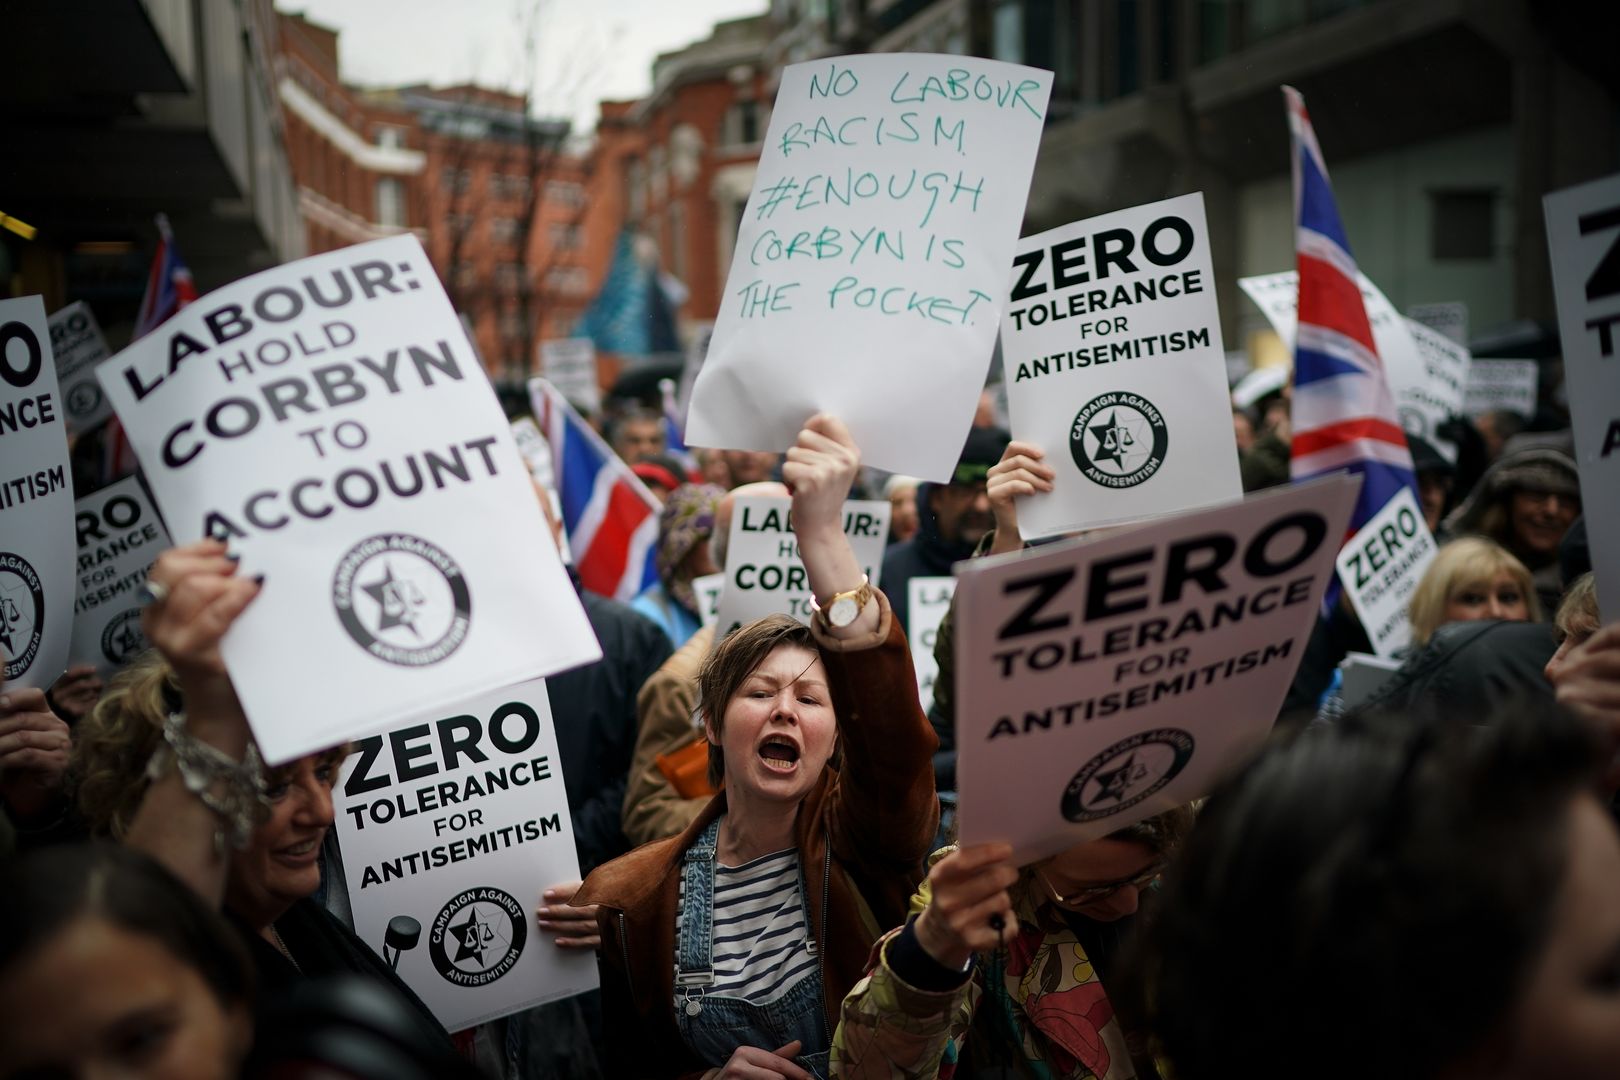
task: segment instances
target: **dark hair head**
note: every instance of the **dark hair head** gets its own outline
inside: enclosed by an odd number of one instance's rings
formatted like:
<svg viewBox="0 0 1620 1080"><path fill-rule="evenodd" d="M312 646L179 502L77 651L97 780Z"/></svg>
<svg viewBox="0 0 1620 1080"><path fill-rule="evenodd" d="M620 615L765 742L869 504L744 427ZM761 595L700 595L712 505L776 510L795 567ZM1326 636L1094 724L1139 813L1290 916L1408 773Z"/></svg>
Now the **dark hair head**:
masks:
<svg viewBox="0 0 1620 1080"><path fill-rule="evenodd" d="M1423 1078L1481 1048L1514 1003L1541 948L1566 861L1565 839L1572 801L1593 782L1596 755L1589 734L1574 719L1556 710L1514 707L1483 727L1453 719L1383 716L1271 744L1247 770L1217 786L1170 872L1124 989L1183 1080L1226 1076L1239 1061L1246 1076L1267 1080L1297 1077L1304 1062L1313 1077L1350 1080L1376 1061L1381 1076Z"/></svg>
<svg viewBox="0 0 1620 1080"><path fill-rule="evenodd" d="M133 850L105 842L45 848L0 866L0 979L37 948L80 918L98 918L122 930L151 939L198 973L223 1006L251 1003L254 987L251 963L243 941L221 916L159 864Z"/></svg>
<svg viewBox="0 0 1620 1080"><path fill-rule="evenodd" d="M808 627L787 615L776 614L740 627L718 644L704 661L698 677L699 707L707 725L718 739L723 733L724 715L727 706L746 680L777 647L785 645L794 646L817 652L815 641ZM719 788L724 778L723 749L712 741L709 745L708 779L712 787Z"/></svg>

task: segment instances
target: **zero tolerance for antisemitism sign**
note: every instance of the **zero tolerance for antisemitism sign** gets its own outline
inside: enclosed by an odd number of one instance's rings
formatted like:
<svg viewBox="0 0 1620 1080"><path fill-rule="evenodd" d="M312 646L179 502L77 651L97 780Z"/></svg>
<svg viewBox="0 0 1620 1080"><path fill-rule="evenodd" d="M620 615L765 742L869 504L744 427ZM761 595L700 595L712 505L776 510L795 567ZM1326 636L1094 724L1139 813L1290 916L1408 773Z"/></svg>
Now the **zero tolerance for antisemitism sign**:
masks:
<svg viewBox="0 0 1620 1080"><path fill-rule="evenodd" d="M1013 437L1040 447L1055 471L1054 490L1019 500L1019 528L1025 539L1057 535L1088 527L1169 514L1242 497L1202 194L1191 194L1094 218L1019 240L1002 332L1004 369Z"/></svg>
<svg viewBox="0 0 1620 1080"><path fill-rule="evenodd" d="M177 543L217 535L241 556L241 573L266 575L266 587L223 640L223 656L264 756L275 763L361 735L492 686L506 685L598 659L599 649L552 542L511 430L418 241L405 235L319 255L247 278L195 302L98 369ZM320 687L321 708L309 708L310 686Z"/></svg>
<svg viewBox="0 0 1620 1080"><path fill-rule="evenodd" d="M739 626L773 614L787 614L807 624L811 618L811 589L792 528L791 500L783 497L741 496L736 498L727 547L725 579L718 603L717 636L723 638ZM886 500L856 501L844 503L844 532L856 557L874 590L880 586L879 575L888 534L891 506Z"/></svg>
<svg viewBox="0 0 1620 1080"><path fill-rule="evenodd" d="M112 416L112 409L96 377L96 367L112 354L90 309L81 300L65 307L50 315L49 326L62 398L70 431L82 432Z"/></svg>
<svg viewBox="0 0 1620 1080"><path fill-rule="evenodd" d="M1304 651L1360 481L1343 474L1088 540L962 564L957 585L958 761L961 842L968 844L999 840L1011 843L1021 865L1205 795L1214 779L1268 732Z"/></svg>
<svg viewBox="0 0 1620 1080"><path fill-rule="evenodd" d="M0 654L7 686L48 688L63 672L70 642L73 586L73 500L64 417L43 303L37 295L0 301Z"/></svg>
<svg viewBox="0 0 1620 1080"><path fill-rule="evenodd" d="M594 987L598 981L594 954L557 948L533 927L532 912L542 889L580 876L545 682L535 680L474 698L432 718L360 740L348 760L336 792L336 822L356 934L390 963L450 1032Z"/></svg>
<svg viewBox="0 0 1620 1080"><path fill-rule="evenodd" d="M1545 196L1544 206L1577 463L1600 606L1608 622L1620 618L1620 175Z"/></svg>
<svg viewBox="0 0 1620 1080"><path fill-rule="evenodd" d="M688 445L780 451L792 444L806 417L825 410L846 422L869 465L937 481L948 480L971 421L992 355L1012 252L1024 209L1051 85L1052 73L965 56L870 54L791 65L783 73L708 352L692 393L686 435Z"/></svg>
<svg viewBox="0 0 1620 1080"><path fill-rule="evenodd" d="M141 627L139 590L158 555L170 545L168 534L138 476L130 476L76 501L75 524L78 545L77 582L70 661L93 664L104 680L135 658L147 645Z"/></svg>
<svg viewBox="0 0 1620 1080"><path fill-rule="evenodd" d="M1439 551L1410 487L1403 486L1340 551L1336 560L1337 572L1356 614L1379 657L1392 657L1411 642L1409 607L1414 590Z"/></svg>

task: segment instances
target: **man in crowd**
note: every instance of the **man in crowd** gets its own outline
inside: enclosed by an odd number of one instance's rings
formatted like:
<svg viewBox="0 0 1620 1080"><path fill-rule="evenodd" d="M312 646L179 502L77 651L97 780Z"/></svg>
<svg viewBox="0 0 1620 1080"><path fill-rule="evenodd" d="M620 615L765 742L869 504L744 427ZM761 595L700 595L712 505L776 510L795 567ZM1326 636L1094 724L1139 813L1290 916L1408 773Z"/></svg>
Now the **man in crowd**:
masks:
<svg viewBox="0 0 1620 1080"><path fill-rule="evenodd" d="M634 406L621 415L613 424L611 444L616 454L627 463L633 465L639 462L659 457L666 450L664 420L658 413L641 406Z"/></svg>
<svg viewBox="0 0 1620 1080"><path fill-rule="evenodd" d="M999 461L1010 439L1006 432L996 428L972 428L948 484L923 483L917 488L916 503L919 520L917 533L911 540L889 546L883 562L881 586L902 626L908 626L908 583L913 577L950 576L953 564L969 557L994 522L986 490L987 472Z"/></svg>

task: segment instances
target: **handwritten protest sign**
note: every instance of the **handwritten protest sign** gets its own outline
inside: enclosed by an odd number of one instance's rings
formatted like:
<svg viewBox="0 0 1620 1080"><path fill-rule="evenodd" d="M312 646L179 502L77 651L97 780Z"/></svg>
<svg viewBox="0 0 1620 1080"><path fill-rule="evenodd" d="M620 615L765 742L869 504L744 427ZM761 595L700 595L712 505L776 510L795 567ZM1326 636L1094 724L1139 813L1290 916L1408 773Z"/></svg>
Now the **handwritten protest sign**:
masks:
<svg viewBox="0 0 1620 1080"><path fill-rule="evenodd" d="M1401 315L1378 288L1364 275L1358 275L1363 301L1379 355L1405 431L1428 439L1448 461L1456 461L1456 443L1440 436L1438 430L1450 416L1462 414L1470 354L1466 348L1438 332ZM1297 320L1297 274L1289 272L1239 279L1238 284L1260 309L1292 352Z"/></svg>
<svg viewBox="0 0 1620 1080"><path fill-rule="evenodd" d="M135 658L147 646L140 624L141 603L137 594L157 556L170 545L168 534L138 476L130 476L75 502L75 526L77 537L77 586L70 657L73 662L93 664L104 679Z"/></svg>
<svg viewBox="0 0 1620 1080"><path fill-rule="evenodd" d="M692 585L699 604L698 614L702 625L707 626L715 624L719 617L720 598L723 592L726 576L724 571L692 579Z"/></svg>
<svg viewBox="0 0 1620 1080"><path fill-rule="evenodd" d="M572 338L546 341L540 343L542 373L575 408L587 413L595 413L601 410L601 398L594 342L589 338Z"/></svg>
<svg viewBox="0 0 1620 1080"><path fill-rule="evenodd" d="M64 416L43 302L37 295L0 301L0 655L4 661L4 680L9 686L48 688L63 672L70 644L73 583L73 499Z"/></svg>
<svg viewBox="0 0 1620 1080"><path fill-rule="evenodd" d="M1476 418L1492 411L1509 410L1527 418L1535 416L1538 399L1539 367L1537 361L1525 359L1483 359L1475 358L1470 368L1464 408L1467 415Z"/></svg>
<svg viewBox="0 0 1620 1080"><path fill-rule="evenodd" d="M247 278L192 304L99 369L176 542L222 536L241 557L241 573L266 575L265 587L223 641L223 657L261 748L269 761L281 762L484 690L589 662L601 654L558 556L510 429L419 243L406 235L323 254ZM309 708L309 686L320 686L321 708Z"/></svg>
<svg viewBox="0 0 1620 1080"><path fill-rule="evenodd" d="M764 496L738 496L735 503L727 547L725 581L718 607L719 637L724 637L739 626L781 612L808 624L811 616L811 591L792 528L790 498ZM872 587L877 589L892 509L887 501L848 501L844 508L844 532Z"/></svg>
<svg viewBox="0 0 1620 1080"><path fill-rule="evenodd" d="M957 581L953 576L913 577L908 582L908 612L910 625L906 627L914 668L918 678L920 701L926 710L933 702L934 684L938 676L938 665L935 655L935 646L939 628L949 609Z"/></svg>
<svg viewBox="0 0 1620 1080"><path fill-rule="evenodd" d="M1305 648L1361 480L1339 475L1103 536L964 564L958 573L956 633L959 821L962 843L1009 841L1022 865L1204 795L1215 776L1255 746L1271 726Z"/></svg>
<svg viewBox="0 0 1620 1080"><path fill-rule="evenodd" d="M1444 335L1453 341L1466 347L1469 340L1469 310L1465 303L1458 301L1411 305L1406 312L1407 317Z"/></svg>
<svg viewBox="0 0 1620 1080"><path fill-rule="evenodd" d="M1412 639L1408 610L1413 591L1439 551L1427 527L1412 490L1404 485L1339 552L1335 566L1348 597L1377 654L1388 658L1407 646Z"/></svg>
<svg viewBox="0 0 1620 1080"><path fill-rule="evenodd" d="M940 482L949 480L985 380L1052 82L1052 73L973 57L879 53L794 64L784 69L705 363L695 382L686 431L687 445L779 451L791 446L806 418L819 411L832 412L847 424L869 465Z"/></svg>
<svg viewBox="0 0 1620 1080"><path fill-rule="evenodd" d="M579 878L573 832L545 682L535 680L473 698L439 715L361 740L347 763L336 791L336 821L356 935L385 958L450 1032L595 987L598 982L594 954L557 948L533 926L533 910L543 888Z"/></svg>
<svg viewBox="0 0 1620 1080"><path fill-rule="evenodd" d="M70 433L82 432L112 416L112 408L103 393L95 374L96 367L112 354L88 305L79 300L50 315L48 322L67 427Z"/></svg>
<svg viewBox="0 0 1620 1080"><path fill-rule="evenodd" d="M1620 175L1546 195L1544 206L1583 507L1600 605L1609 622L1620 616L1620 455L1620 359L1617 334L1620 329Z"/></svg>
<svg viewBox="0 0 1620 1080"><path fill-rule="evenodd" d="M1053 491L1020 499L1019 528L1025 539L1057 535L1089 527L1162 515L1240 498L1242 493L1202 194L1192 194L1093 218L1018 241L1009 304L1003 316L1004 365L1013 438L1039 446L1056 473Z"/></svg>

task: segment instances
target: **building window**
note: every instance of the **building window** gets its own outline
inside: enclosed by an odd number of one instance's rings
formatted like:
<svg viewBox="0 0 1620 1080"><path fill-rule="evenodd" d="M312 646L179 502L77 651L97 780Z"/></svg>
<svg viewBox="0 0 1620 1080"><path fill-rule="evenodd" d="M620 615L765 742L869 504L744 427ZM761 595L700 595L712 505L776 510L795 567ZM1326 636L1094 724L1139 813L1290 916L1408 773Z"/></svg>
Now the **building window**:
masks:
<svg viewBox="0 0 1620 1080"><path fill-rule="evenodd" d="M399 179L391 177L377 179L375 193L375 204L376 220L378 224L391 227L403 227L405 223L403 187Z"/></svg>
<svg viewBox="0 0 1620 1080"><path fill-rule="evenodd" d="M520 287L522 280L522 268L520 264L512 262L501 262L495 268L495 281L498 287L505 291L515 291Z"/></svg>
<svg viewBox="0 0 1620 1080"><path fill-rule="evenodd" d="M405 129L394 125L379 125L376 129L375 135L376 145L385 148L402 148L405 144Z"/></svg>
<svg viewBox="0 0 1620 1080"><path fill-rule="evenodd" d="M1024 63L1024 21L1023 0L999 0L993 11L991 31L991 55L993 59L1016 63Z"/></svg>
<svg viewBox="0 0 1620 1080"><path fill-rule="evenodd" d="M588 291L588 274L584 267L570 266L558 266L550 269L547 273L545 279L546 288L553 293L568 295L581 295Z"/></svg>
<svg viewBox="0 0 1620 1080"><path fill-rule="evenodd" d="M646 212L646 166L638 159L632 159L627 163L625 175L626 185L626 199L631 220L639 219Z"/></svg>
<svg viewBox="0 0 1620 1080"><path fill-rule="evenodd" d="M452 277L456 287L469 288L477 286L479 282L477 269L474 263L468 262L460 262L455 266Z"/></svg>
<svg viewBox="0 0 1620 1080"><path fill-rule="evenodd" d="M721 141L723 145L731 146L746 145L758 142L762 137L763 133L760 127L760 109L758 101L736 101L728 108L722 124Z"/></svg>
<svg viewBox="0 0 1620 1080"><path fill-rule="evenodd" d="M545 200L557 206L572 209L582 206L585 198L582 186L572 181L550 180L545 185Z"/></svg>
<svg viewBox="0 0 1620 1080"><path fill-rule="evenodd" d="M1432 257L1437 260L1479 260L1492 258L1495 252L1494 227L1496 192L1491 189L1453 189L1430 191L1432 218Z"/></svg>
<svg viewBox="0 0 1620 1080"><path fill-rule="evenodd" d="M493 242L501 244L509 244L517 239L519 223L517 219L506 217L495 217L490 220L489 229L490 237Z"/></svg>
<svg viewBox="0 0 1620 1080"><path fill-rule="evenodd" d="M548 227L548 239L553 249L561 251L571 251L578 250L582 243L582 228L579 224L555 222Z"/></svg>
<svg viewBox="0 0 1620 1080"><path fill-rule="evenodd" d="M470 170L457 168L453 166L445 166L441 172L441 186L453 194L463 194L469 191L472 186L473 177Z"/></svg>

